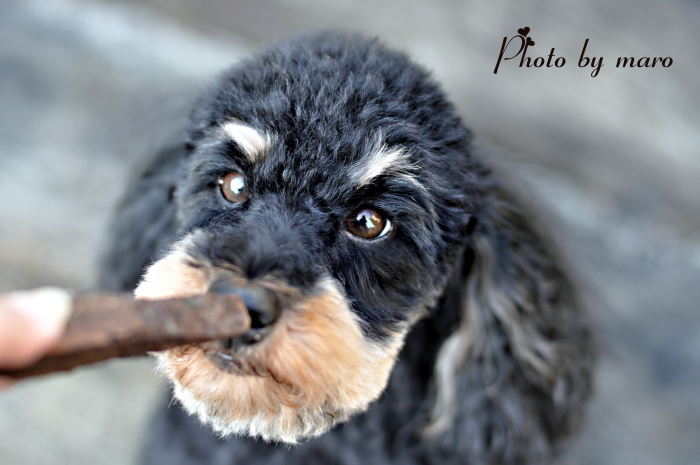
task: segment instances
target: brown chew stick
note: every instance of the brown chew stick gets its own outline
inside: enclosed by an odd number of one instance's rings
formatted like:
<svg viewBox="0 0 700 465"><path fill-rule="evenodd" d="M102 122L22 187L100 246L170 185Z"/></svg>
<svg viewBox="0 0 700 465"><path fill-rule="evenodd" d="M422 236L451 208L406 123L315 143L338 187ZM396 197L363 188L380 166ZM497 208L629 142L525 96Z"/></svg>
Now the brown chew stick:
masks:
<svg viewBox="0 0 700 465"><path fill-rule="evenodd" d="M136 300L129 294L89 294L76 296L73 302L73 309L64 334L58 345L42 359L32 366L14 371L0 371L0 375L8 376L17 379L59 371L69 370L77 366L103 361L110 358L134 356L187 344L236 337L245 333L250 327L250 318L246 308L239 297L235 295L208 294L200 297L158 301Z"/></svg>

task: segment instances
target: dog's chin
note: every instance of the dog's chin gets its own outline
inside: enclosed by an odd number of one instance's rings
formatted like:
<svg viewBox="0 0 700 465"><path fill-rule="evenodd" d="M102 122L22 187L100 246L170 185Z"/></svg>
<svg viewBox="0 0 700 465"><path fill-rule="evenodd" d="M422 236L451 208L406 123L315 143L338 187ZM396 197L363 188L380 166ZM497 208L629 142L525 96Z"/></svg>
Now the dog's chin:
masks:
<svg viewBox="0 0 700 465"><path fill-rule="evenodd" d="M328 277L317 283L314 292L281 311L280 317L262 338L252 341L234 340L184 346L158 353L159 369L173 382L175 396L189 413L195 415L222 435L236 434L262 438L267 441L295 443L304 438L318 436L336 424L345 421L352 415L365 410L383 391L403 341L403 334L397 334L389 340L380 343L368 340L363 334L358 319L351 310L338 284ZM211 269L200 264L193 266L188 254L177 247L170 254L150 268L135 293L138 298L153 299L199 295L208 291Z"/></svg>

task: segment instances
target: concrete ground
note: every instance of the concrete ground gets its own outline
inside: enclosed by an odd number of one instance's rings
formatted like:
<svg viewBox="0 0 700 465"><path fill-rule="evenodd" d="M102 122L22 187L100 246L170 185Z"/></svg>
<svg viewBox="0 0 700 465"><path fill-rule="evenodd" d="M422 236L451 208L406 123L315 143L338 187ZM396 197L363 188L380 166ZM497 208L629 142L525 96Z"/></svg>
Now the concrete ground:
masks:
<svg viewBox="0 0 700 465"><path fill-rule="evenodd" d="M307 30L340 27L381 35L387 43L407 51L435 72L482 144L489 146L497 162L522 177L539 203L550 209L569 257L585 285L601 331L604 348L586 429L570 443L562 462L569 464L623 465L700 464L700 196L700 41L695 37L700 23L700 4L683 0L644 0L548 2L544 0L484 2L469 1L261 0L255 2L212 0L89 1L85 0L4 0L0 10L0 291L54 284L81 290L93 288L95 265L111 212L139 161L178 127L189 99L212 75L270 39ZM26 382L0 394L0 465L129 464L135 461L150 413L167 387L153 374L150 360L118 361ZM503 63L497 75L492 74L502 39L527 25L536 44L531 56L546 56L553 46L568 64L560 69L519 69L515 63ZM619 69L613 65L617 56L672 56L671 68ZM589 55L604 56L604 66L595 78L575 65L586 37Z"/></svg>

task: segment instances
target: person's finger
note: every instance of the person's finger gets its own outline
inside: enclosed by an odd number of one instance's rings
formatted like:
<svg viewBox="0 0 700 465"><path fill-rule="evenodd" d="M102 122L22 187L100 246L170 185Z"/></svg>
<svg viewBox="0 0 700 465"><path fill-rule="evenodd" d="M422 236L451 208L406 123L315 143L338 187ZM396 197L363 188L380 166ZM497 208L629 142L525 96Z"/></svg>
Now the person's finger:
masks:
<svg viewBox="0 0 700 465"><path fill-rule="evenodd" d="M23 291L0 295L0 367L12 369L28 365L37 360L56 343L62 332L71 310L72 297L68 291L57 288L42 288L30 291Z"/></svg>

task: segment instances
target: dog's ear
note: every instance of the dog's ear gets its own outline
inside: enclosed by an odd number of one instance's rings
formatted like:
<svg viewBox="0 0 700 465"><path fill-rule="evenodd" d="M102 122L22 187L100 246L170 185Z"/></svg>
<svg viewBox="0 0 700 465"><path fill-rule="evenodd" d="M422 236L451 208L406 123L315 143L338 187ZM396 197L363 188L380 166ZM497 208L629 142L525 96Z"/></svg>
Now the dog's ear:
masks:
<svg viewBox="0 0 700 465"><path fill-rule="evenodd" d="M106 252L101 259L99 285L101 289L117 291L131 291L136 287L146 266L155 260L165 250L172 240L176 227L176 210L173 197L179 176L181 162L187 153L184 142L162 150L152 160L150 164L128 189L126 195L118 209L110 228Z"/></svg>
<svg viewBox="0 0 700 465"><path fill-rule="evenodd" d="M490 180L483 192L484 203L471 238L462 273L460 320L459 328L449 335L439 350L435 367L436 398L433 413L424 433L439 447L452 452L459 451L467 463L545 463L552 453L554 444L578 423L582 406L590 390L590 373L593 361L590 325L585 313L578 305L574 290L563 270L551 245L537 229L532 218L518 203L516 198Z"/></svg>

